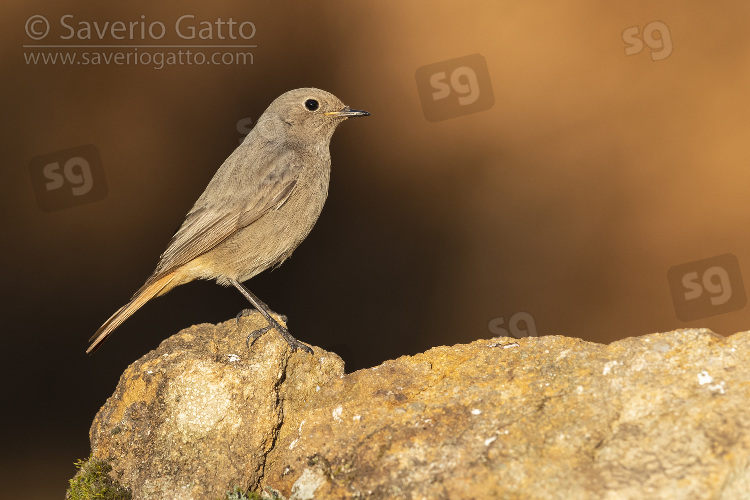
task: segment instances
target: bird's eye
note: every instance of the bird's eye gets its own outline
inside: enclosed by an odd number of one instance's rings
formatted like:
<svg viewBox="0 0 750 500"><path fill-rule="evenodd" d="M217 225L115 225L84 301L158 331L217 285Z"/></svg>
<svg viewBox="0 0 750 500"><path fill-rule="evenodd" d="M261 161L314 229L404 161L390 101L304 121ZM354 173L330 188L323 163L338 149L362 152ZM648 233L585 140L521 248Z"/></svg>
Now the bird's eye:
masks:
<svg viewBox="0 0 750 500"><path fill-rule="evenodd" d="M319 103L317 100L313 99L307 99L304 104L306 108L310 111L314 111L318 109L319 107Z"/></svg>

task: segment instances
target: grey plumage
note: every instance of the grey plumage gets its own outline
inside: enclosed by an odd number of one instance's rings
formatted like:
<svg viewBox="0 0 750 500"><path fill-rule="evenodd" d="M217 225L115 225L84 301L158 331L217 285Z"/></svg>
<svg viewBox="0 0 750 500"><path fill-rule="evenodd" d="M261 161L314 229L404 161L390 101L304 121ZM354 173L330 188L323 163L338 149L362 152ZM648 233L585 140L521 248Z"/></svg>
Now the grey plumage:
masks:
<svg viewBox="0 0 750 500"><path fill-rule="evenodd" d="M215 279L219 284L236 286L269 321L269 328L277 328L293 348L310 349L292 338L287 331L272 319L262 304L240 284L272 266L281 264L310 232L320 214L327 195L330 176L330 163L329 143L337 126L349 116L366 116L370 113L349 109L334 95L315 88L303 88L287 92L272 102L243 142L223 163L193 207L161 256L154 272L128 303L109 318L95 334L87 351L92 352L126 319L151 298L165 294L176 286L197 279Z"/></svg>

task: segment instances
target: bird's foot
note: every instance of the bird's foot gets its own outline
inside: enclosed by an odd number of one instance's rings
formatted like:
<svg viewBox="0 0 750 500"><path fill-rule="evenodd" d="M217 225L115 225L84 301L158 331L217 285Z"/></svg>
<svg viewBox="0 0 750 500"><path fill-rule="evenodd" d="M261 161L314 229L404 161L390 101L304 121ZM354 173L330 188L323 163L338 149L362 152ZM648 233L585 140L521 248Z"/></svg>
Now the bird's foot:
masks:
<svg viewBox="0 0 750 500"><path fill-rule="evenodd" d="M286 341L293 353L294 352L299 349L304 351L312 355L314 352L312 348L305 344L299 341L292 336L287 329L278 325L276 328L282 336Z"/></svg>
<svg viewBox="0 0 750 500"><path fill-rule="evenodd" d="M292 351L293 352L299 349L313 355L313 351L310 347L294 338L284 326L280 325L277 321L270 317L269 325L263 328L255 330L248 335L246 339L247 348L250 348L255 341L264 334L273 329L277 330L287 343ZM249 309L245 309L237 315L236 319L238 326L240 318L248 315L255 310ZM287 322L287 317L282 315L281 318L283 322Z"/></svg>
<svg viewBox="0 0 750 500"><path fill-rule="evenodd" d="M266 326L266 327L254 331L249 334L246 339L246 344L249 349L255 341L261 336L273 328L272 326Z"/></svg>

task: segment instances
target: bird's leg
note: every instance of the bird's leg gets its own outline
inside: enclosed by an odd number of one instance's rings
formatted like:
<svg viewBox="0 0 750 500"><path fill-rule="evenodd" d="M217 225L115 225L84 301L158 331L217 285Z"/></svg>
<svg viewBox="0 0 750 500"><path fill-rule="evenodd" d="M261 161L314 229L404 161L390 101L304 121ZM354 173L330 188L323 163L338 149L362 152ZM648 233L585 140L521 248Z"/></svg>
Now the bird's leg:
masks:
<svg viewBox="0 0 750 500"><path fill-rule="evenodd" d="M262 314L269 324L268 326L254 331L250 333L247 338L248 347L258 338L265 333L272 329L276 329L282 336L288 344L293 352L299 348L313 355L313 350L308 346L300 342L293 337L286 328L280 325L270 314L270 310L266 304L261 301L243 285L234 279L230 279L229 282L242 293L253 306L257 310ZM237 317L237 322L241 316L245 316L251 310L242 310Z"/></svg>

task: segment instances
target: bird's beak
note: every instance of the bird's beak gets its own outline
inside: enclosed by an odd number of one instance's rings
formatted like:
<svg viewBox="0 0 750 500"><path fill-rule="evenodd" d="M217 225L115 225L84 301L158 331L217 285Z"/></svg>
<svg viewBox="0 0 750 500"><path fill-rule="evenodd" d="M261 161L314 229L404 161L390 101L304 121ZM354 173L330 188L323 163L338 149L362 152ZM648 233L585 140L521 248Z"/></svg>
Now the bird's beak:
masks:
<svg viewBox="0 0 750 500"><path fill-rule="evenodd" d="M350 109L348 106L339 111L329 112L324 113L325 115L337 117L346 117L369 116L370 112L359 110Z"/></svg>

